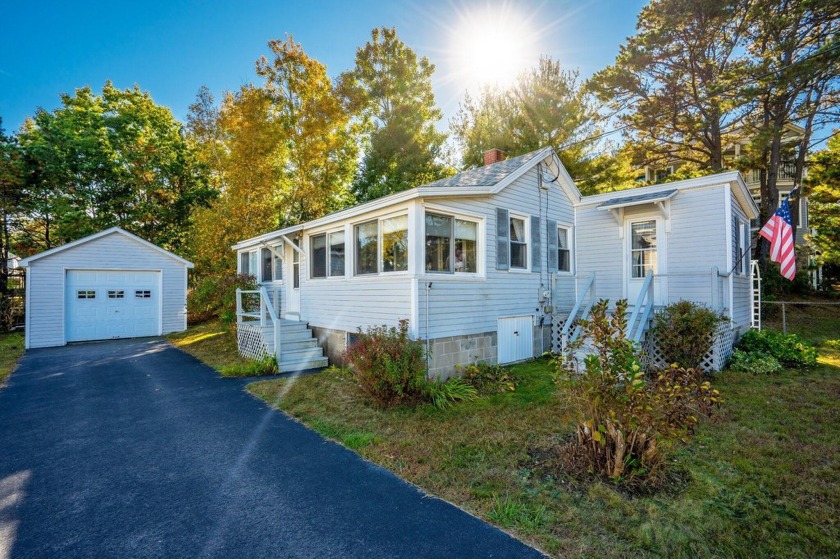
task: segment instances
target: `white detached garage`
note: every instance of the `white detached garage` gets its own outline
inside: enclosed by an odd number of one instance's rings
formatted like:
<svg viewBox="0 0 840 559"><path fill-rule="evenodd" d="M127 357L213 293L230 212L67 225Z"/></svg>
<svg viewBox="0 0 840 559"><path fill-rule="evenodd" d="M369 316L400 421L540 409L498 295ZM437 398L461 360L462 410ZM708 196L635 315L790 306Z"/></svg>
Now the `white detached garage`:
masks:
<svg viewBox="0 0 840 559"><path fill-rule="evenodd" d="M20 266L27 268L25 347L32 348L59 346L71 342L161 335L186 329L187 269L193 267L192 263L117 227L114 227L22 260Z"/></svg>

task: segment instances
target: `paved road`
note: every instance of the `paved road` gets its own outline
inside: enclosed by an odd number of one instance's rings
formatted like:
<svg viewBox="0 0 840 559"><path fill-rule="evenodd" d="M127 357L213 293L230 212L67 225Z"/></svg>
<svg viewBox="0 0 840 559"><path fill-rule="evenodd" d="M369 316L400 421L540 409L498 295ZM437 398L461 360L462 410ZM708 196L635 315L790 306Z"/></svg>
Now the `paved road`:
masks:
<svg viewBox="0 0 840 559"><path fill-rule="evenodd" d="M269 408L243 391L245 381L219 378L214 371L157 338L108 342L29 351L0 394L0 558L64 557L541 557L537 552L491 526L438 499L431 498L396 477Z"/></svg>

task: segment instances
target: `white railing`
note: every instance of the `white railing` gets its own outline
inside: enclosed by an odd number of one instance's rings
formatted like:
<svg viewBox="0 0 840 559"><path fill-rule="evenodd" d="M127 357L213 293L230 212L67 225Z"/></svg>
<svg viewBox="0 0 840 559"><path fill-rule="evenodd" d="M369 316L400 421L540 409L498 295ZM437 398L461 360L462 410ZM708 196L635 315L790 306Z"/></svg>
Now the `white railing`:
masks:
<svg viewBox="0 0 840 559"><path fill-rule="evenodd" d="M626 330L627 338L634 342L640 342L652 313L654 305L654 274L650 271L648 271L630 318L627 323Z"/></svg>
<svg viewBox="0 0 840 559"><path fill-rule="evenodd" d="M593 273L588 279L584 287L581 291L561 330L561 352L565 357L569 344L575 342L583 332L578 320L587 318L592 307L595 301L595 274ZM571 330L572 325L575 325L575 330ZM588 299L585 308L583 303ZM583 311L578 314L583 306Z"/></svg>
<svg viewBox="0 0 840 559"><path fill-rule="evenodd" d="M274 302L270 297L267 290L263 285L256 290L236 289L237 325L240 326L249 322L258 322L263 332L270 323L273 327L274 354L279 364L281 352L281 323L279 317L279 291L274 289ZM243 303L243 296L258 295L260 299L256 313L252 308Z"/></svg>

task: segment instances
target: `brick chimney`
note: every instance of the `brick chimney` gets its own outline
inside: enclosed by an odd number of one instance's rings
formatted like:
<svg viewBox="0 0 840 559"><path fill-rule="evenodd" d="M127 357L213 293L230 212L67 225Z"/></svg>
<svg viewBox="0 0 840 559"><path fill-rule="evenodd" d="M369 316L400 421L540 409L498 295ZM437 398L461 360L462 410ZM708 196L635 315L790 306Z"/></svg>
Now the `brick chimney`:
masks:
<svg viewBox="0 0 840 559"><path fill-rule="evenodd" d="M487 150L483 153L485 166L500 162L505 159L505 153L498 149L494 148L493 149Z"/></svg>

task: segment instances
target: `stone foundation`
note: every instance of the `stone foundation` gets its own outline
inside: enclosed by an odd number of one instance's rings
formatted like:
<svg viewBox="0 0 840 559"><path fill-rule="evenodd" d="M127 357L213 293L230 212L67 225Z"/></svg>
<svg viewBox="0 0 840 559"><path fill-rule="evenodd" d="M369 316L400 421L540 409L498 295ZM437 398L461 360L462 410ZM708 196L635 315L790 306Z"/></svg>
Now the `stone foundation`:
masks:
<svg viewBox="0 0 840 559"><path fill-rule="evenodd" d="M482 362L493 364L497 363L498 350L497 331L476 334L441 338L429 340L430 359L428 376L431 378L438 377L445 379L456 375L456 367ZM341 366L345 365L342 358L347 346L348 333L341 330L310 326L314 334L331 364ZM538 357L551 349L551 325L534 326L533 335L533 356ZM423 339L424 349L427 343Z"/></svg>
<svg viewBox="0 0 840 559"><path fill-rule="evenodd" d="M493 331L479 334L448 337L429 340L430 355L428 376L431 378L438 377L445 379L455 375L456 371L455 365L466 365L478 362L484 362L492 364L497 363L497 333Z"/></svg>
<svg viewBox="0 0 840 559"><path fill-rule="evenodd" d="M319 345L324 349L324 353L329 359L331 365L343 366L344 364L342 357L347 345L347 332L343 331L320 327L310 326L314 336L318 339Z"/></svg>

